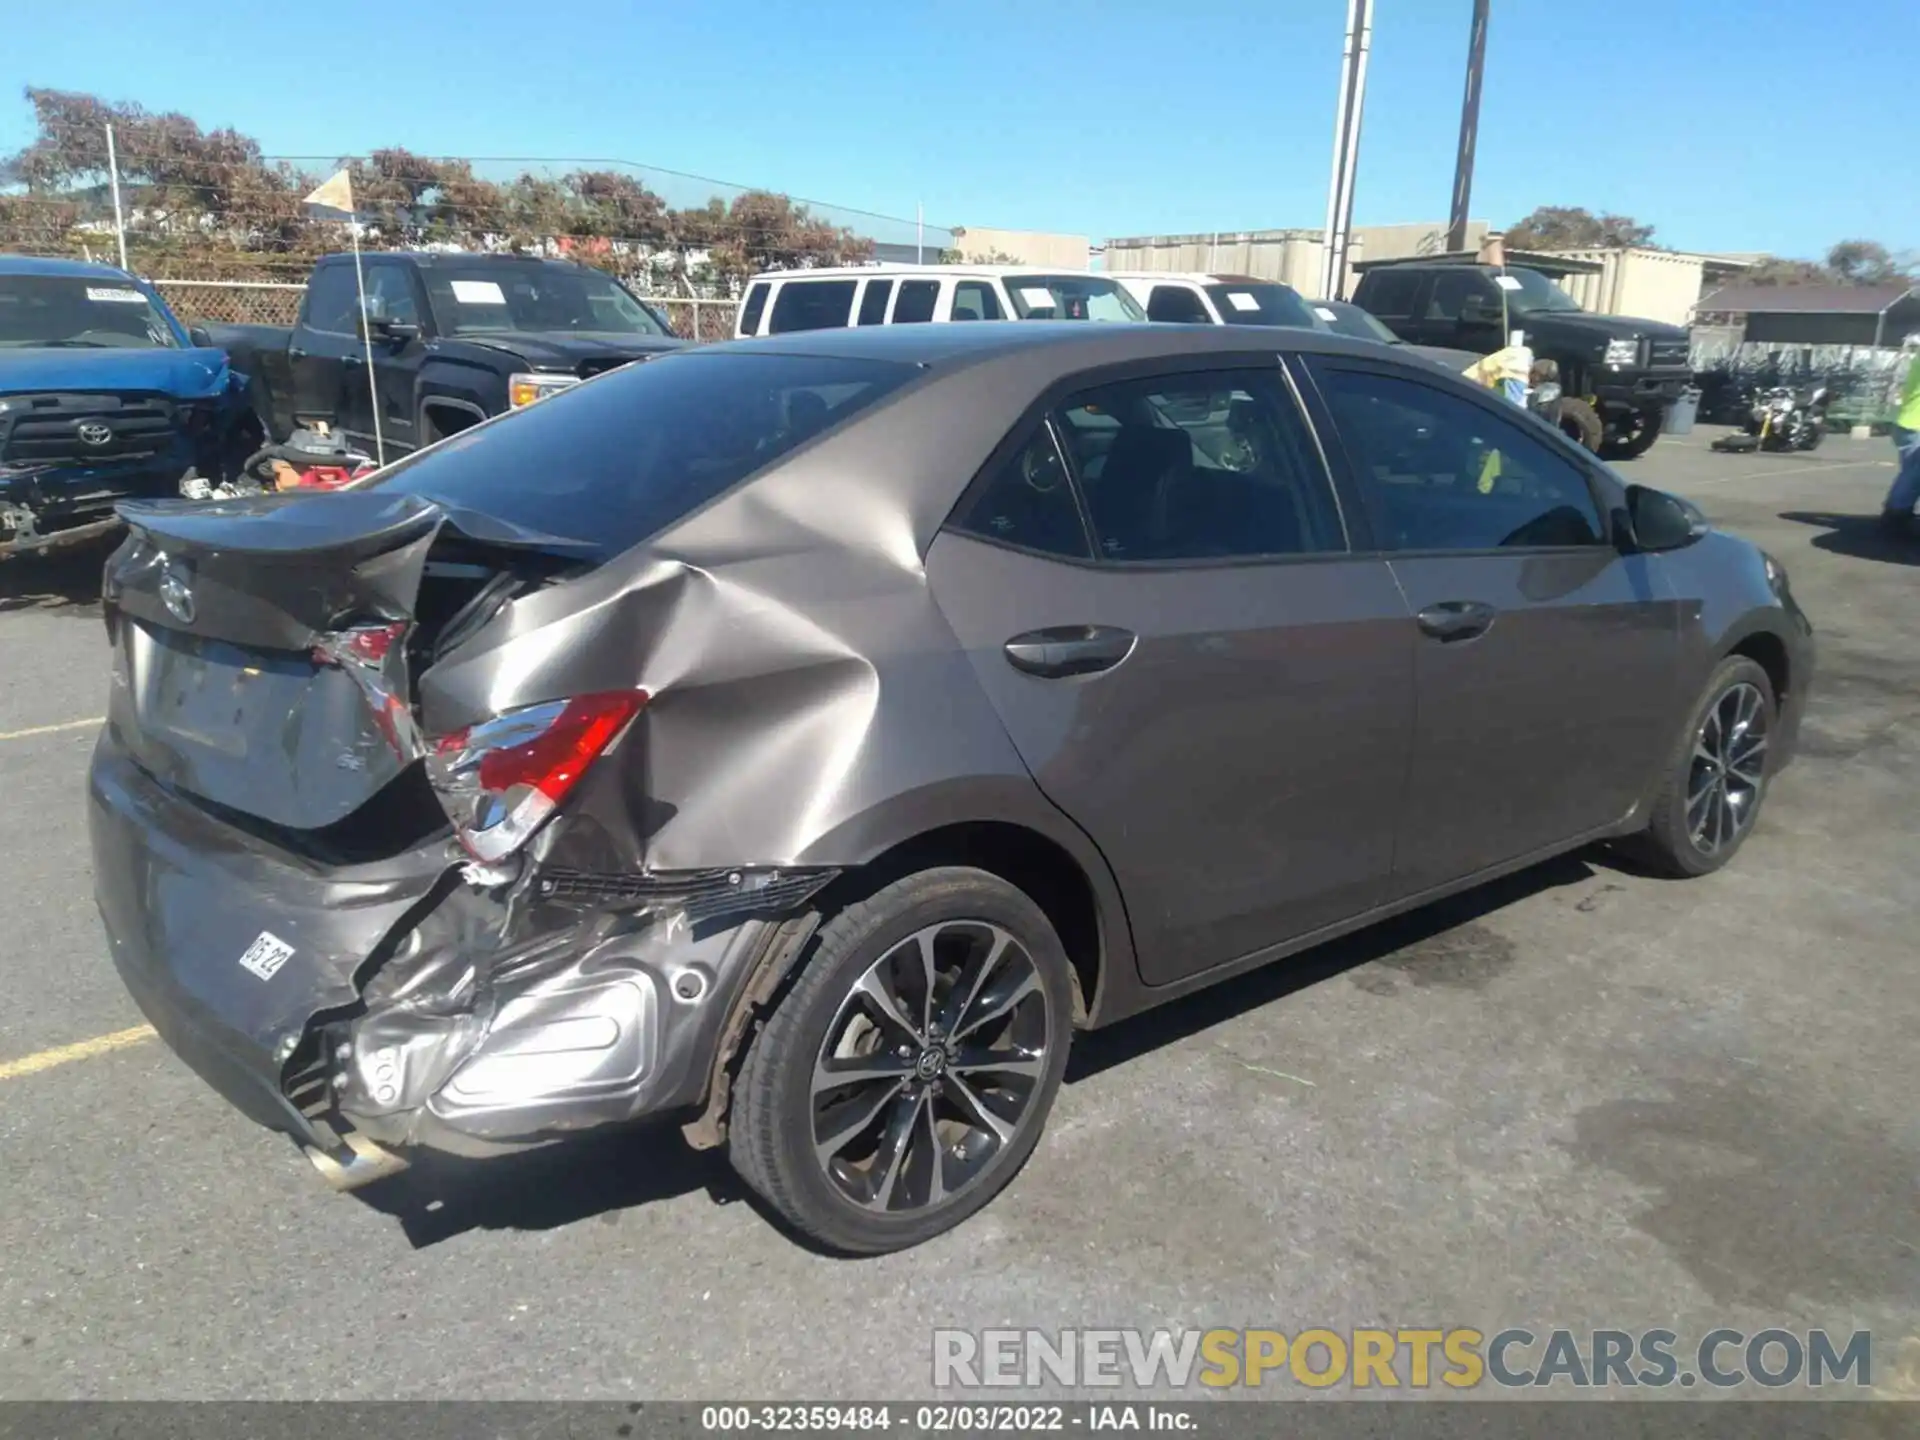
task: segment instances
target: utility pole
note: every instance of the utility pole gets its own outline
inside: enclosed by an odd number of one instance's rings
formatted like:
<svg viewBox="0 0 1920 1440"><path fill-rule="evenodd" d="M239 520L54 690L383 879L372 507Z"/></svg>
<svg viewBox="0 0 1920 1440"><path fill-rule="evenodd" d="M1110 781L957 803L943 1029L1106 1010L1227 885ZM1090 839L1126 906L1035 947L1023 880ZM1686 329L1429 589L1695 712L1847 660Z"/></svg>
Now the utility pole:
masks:
<svg viewBox="0 0 1920 1440"><path fill-rule="evenodd" d="M1457 252L1466 249L1472 177L1481 93L1489 0L1474 0L1472 23L1461 125L1446 249Z"/></svg>
<svg viewBox="0 0 1920 1440"><path fill-rule="evenodd" d="M1325 298L1339 299L1344 285L1368 58L1370 49L1372 0L1348 0L1348 14L1336 115L1335 142L1323 250L1321 293Z"/></svg>
<svg viewBox="0 0 1920 1440"><path fill-rule="evenodd" d="M105 128L109 165L110 180L115 219L115 226L120 267L123 271L128 270L128 260L114 132L112 125L108 124Z"/></svg>

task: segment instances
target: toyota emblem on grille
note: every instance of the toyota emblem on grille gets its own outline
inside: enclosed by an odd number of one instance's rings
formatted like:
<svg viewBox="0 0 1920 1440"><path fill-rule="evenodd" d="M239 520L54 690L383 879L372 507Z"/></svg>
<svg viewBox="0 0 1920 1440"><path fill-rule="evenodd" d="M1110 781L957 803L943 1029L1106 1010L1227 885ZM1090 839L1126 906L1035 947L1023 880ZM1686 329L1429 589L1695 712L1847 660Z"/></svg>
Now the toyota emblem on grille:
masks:
<svg viewBox="0 0 1920 1440"><path fill-rule="evenodd" d="M167 611L182 624L191 624L195 618L196 608L188 571L185 567L171 562L165 562L158 588L158 593Z"/></svg>
<svg viewBox="0 0 1920 1440"><path fill-rule="evenodd" d="M82 422L77 427L77 435L82 443L92 446L104 446L113 440L113 431L110 426L99 422Z"/></svg>

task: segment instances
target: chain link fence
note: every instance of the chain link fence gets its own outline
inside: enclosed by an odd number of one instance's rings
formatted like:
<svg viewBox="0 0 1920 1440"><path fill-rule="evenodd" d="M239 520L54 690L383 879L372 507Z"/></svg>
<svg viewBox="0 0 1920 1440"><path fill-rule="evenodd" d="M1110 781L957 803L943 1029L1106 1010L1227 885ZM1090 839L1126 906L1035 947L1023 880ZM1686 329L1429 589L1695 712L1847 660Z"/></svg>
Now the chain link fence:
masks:
<svg viewBox="0 0 1920 1440"><path fill-rule="evenodd" d="M306 286L295 283L167 278L152 282L185 324L256 324L286 326L294 324ZM665 317L679 337L702 343L728 339L733 335L738 302L730 299L652 296L628 282L642 300Z"/></svg>

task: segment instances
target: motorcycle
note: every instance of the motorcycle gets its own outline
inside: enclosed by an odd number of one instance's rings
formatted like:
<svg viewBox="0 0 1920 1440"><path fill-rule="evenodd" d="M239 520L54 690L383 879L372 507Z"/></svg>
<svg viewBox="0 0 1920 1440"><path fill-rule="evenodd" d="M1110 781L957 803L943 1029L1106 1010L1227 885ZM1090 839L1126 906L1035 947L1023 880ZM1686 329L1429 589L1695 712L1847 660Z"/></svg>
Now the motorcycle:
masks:
<svg viewBox="0 0 1920 1440"><path fill-rule="evenodd" d="M1824 437L1830 389L1824 383L1804 392L1789 386L1774 386L1758 392L1750 406L1742 434L1724 437L1711 448L1730 451L1760 451L1779 452L1810 451L1818 447Z"/></svg>

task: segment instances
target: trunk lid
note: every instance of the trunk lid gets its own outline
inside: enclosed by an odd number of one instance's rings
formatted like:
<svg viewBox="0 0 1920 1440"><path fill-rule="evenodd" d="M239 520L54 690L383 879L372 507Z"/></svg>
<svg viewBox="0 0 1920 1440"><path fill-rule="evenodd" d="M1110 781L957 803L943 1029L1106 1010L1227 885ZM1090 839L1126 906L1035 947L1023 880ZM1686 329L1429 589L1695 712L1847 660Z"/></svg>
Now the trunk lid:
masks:
<svg viewBox="0 0 1920 1440"><path fill-rule="evenodd" d="M364 489L321 494L285 494L194 506L168 501L123 504L130 536L107 564L103 590L116 661L108 723L131 758L152 776L225 812L306 836L301 845L326 858L353 857L369 844L400 846L444 822L419 773L420 741L413 722L412 671L431 660L436 643L473 622L475 606L499 607L520 590L576 563L582 546L412 495Z"/></svg>

